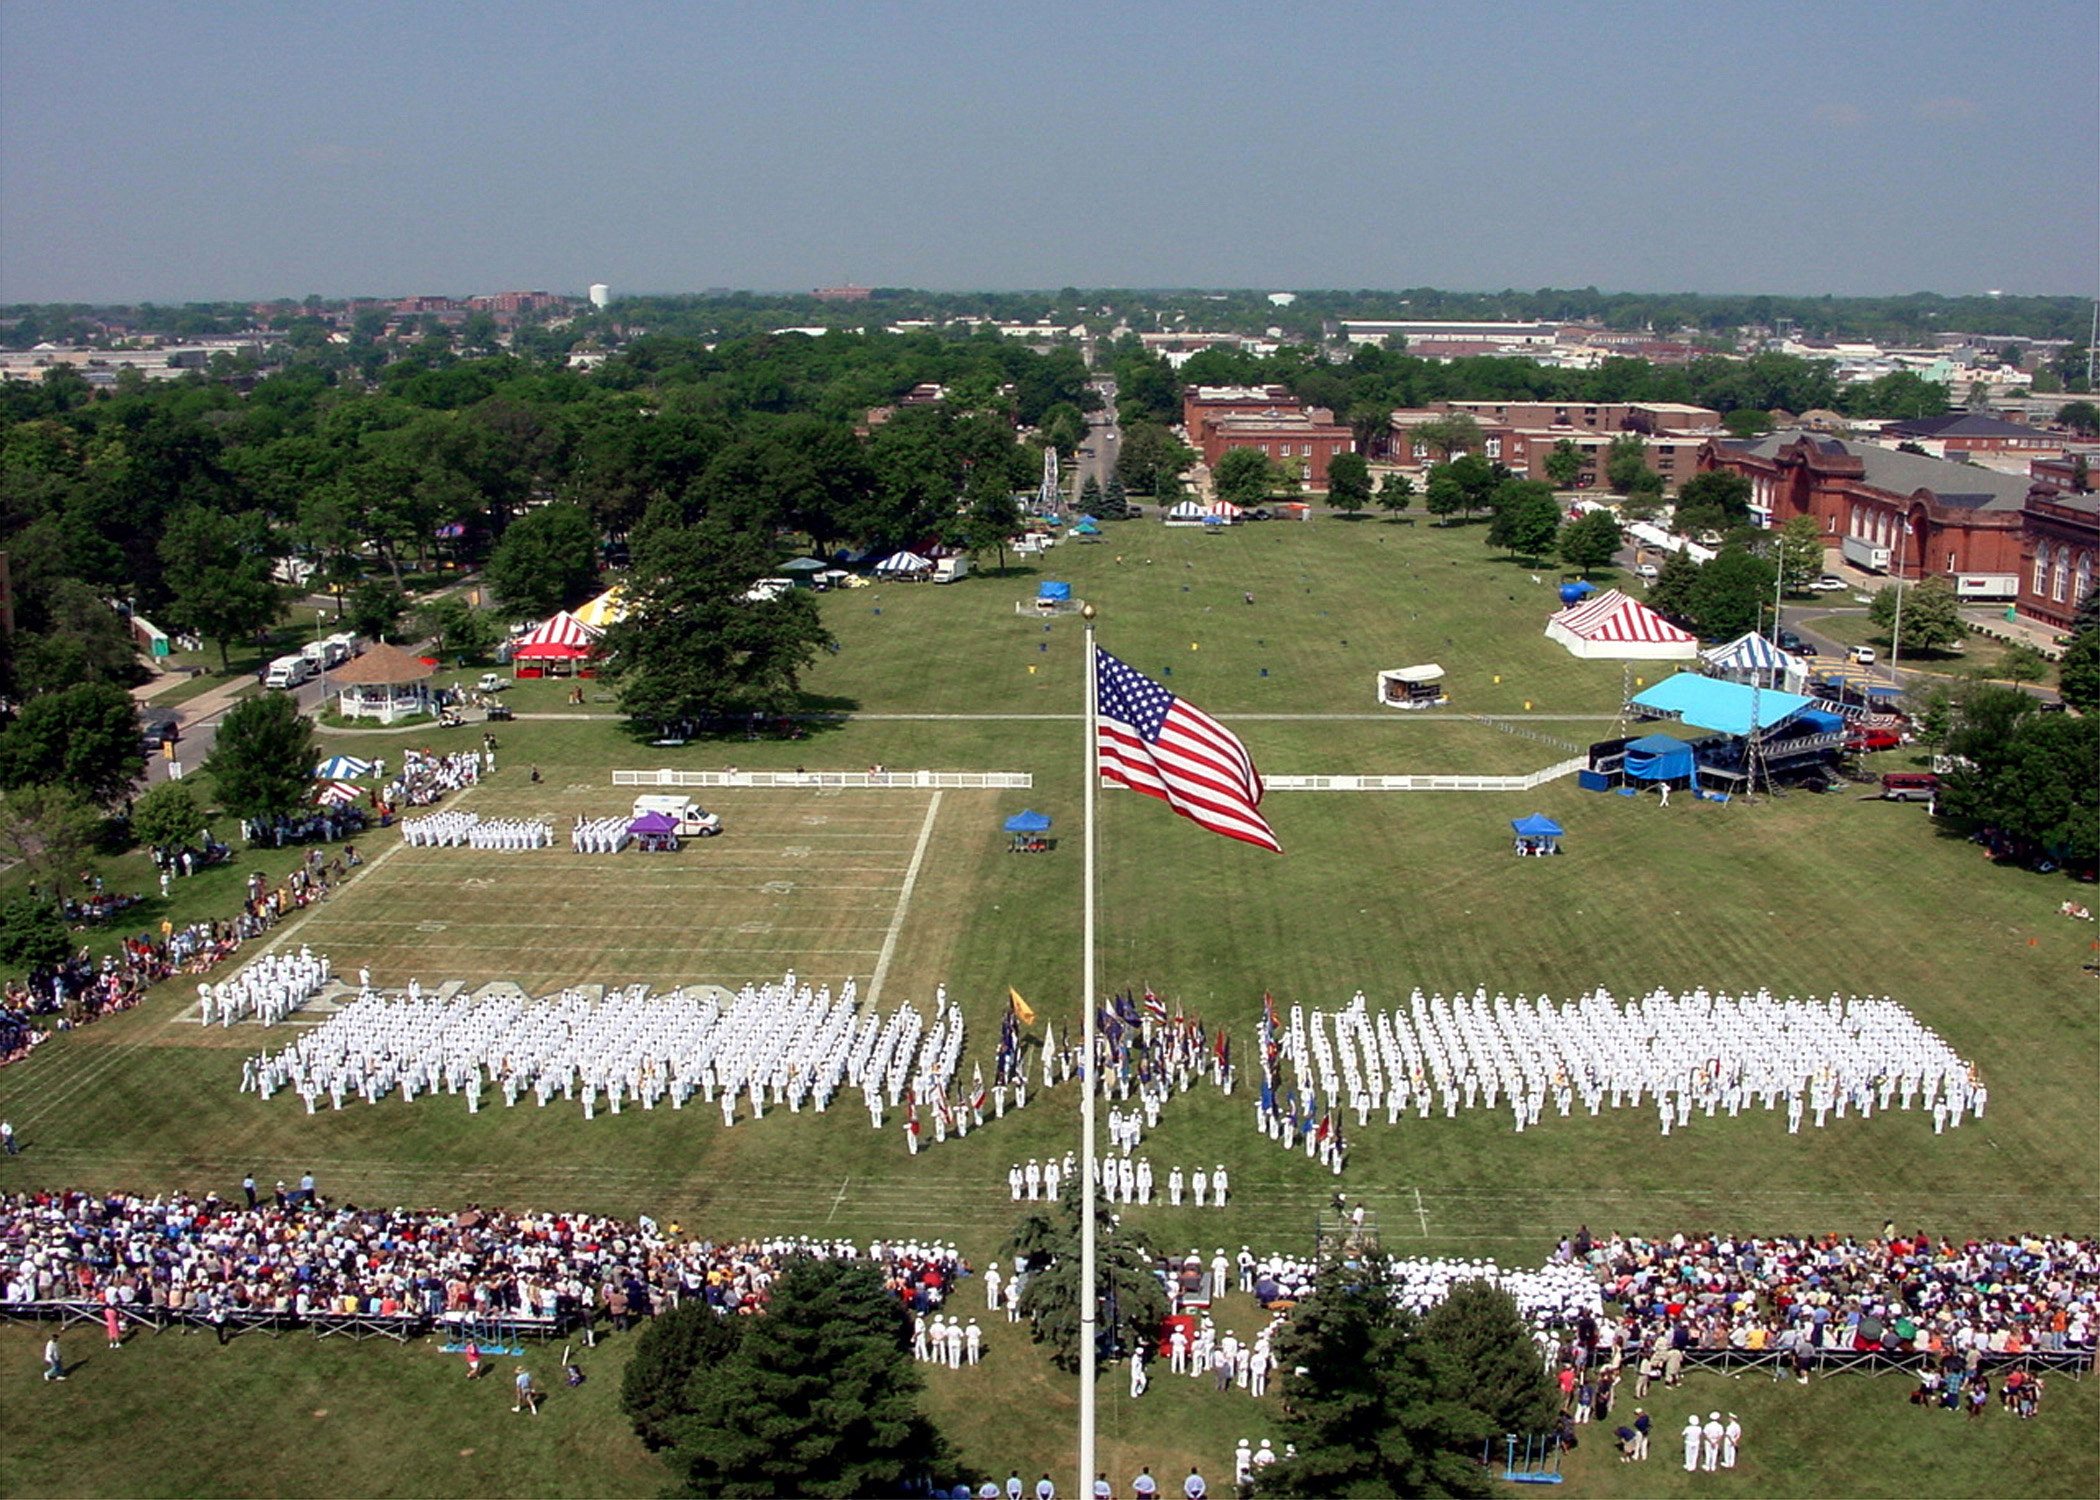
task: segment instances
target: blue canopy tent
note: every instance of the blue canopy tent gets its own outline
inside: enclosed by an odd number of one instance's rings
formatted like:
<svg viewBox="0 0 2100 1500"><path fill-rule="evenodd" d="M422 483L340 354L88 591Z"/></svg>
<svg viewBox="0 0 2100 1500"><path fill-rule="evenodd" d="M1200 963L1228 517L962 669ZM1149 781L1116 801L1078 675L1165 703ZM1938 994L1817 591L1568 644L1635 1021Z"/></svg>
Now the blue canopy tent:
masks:
<svg viewBox="0 0 2100 1500"><path fill-rule="evenodd" d="M1625 747L1625 775L1631 779L1649 782L1696 778L1696 764L1691 743L1659 732L1633 741Z"/></svg>
<svg viewBox="0 0 2100 1500"><path fill-rule="evenodd" d="M1542 814L1535 813L1513 821L1511 825L1515 834L1515 848L1519 856L1544 856L1561 852L1558 842L1564 831L1560 825Z"/></svg>
<svg viewBox="0 0 2100 1500"><path fill-rule="evenodd" d="M1009 852L1045 852L1050 846L1042 836L1052 825L1052 818L1029 809L1005 820L1004 829L1013 835Z"/></svg>
<svg viewBox="0 0 2100 1500"><path fill-rule="evenodd" d="M1060 602L1069 601L1071 597L1071 585L1067 582L1046 580L1039 582L1037 596L1039 600Z"/></svg>
<svg viewBox="0 0 2100 1500"><path fill-rule="evenodd" d="M1563 606L1571 606L1598 591L1595 585L1585 581L1560 583L1558 591Z"/></svg>

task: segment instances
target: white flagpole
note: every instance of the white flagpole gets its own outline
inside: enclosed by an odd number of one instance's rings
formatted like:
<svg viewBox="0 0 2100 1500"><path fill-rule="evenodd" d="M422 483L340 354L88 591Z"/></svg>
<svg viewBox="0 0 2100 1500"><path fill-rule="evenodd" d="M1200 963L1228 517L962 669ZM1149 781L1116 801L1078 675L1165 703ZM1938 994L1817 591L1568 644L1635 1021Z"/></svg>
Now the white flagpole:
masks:
<svg viewBox="0 0 2100 1500"><path fill-rule="evenodd" d="M1093 1147L1096 1132L1097 1066L1097 1028L1095 934L1097 747L1097 659L1094 635L1095 608L1089 603L1080 611L1085 621L1083 801L1083 968L1082 997L1084 1048L1081 1161L1084 1180L1081 1233L1081 1279L1079 1429L1078 1475L1074 1495L1090 1496L1095 1469L1096 1435L1095 1399L1098 1361L1098 1311L1096 1259L1096 1202L1098 1165Z"/></svg>

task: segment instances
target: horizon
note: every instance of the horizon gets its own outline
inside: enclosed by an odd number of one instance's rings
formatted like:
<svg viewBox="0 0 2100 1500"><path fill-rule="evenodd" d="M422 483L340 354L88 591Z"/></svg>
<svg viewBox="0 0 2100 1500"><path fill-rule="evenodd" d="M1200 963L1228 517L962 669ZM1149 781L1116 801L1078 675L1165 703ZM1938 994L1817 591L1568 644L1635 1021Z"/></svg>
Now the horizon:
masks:
<svg viewBox="0 0 2100 1500"><path fill-rule="evenodd" d="M1291 29L1255 5L1081 1L1042 11L909 0L854 11L803 0L764 5L612 0L585 13L546 0L187 5L141 0L108 14L43 0L0 0L0 303L120 305L300 299L318 287L657 288L881 286L1028 293L1055 288L1675 287L1696 295L1900 296L1893 286L2069 297L2100 287L2100 236L2047 226L2091 170L2090 134L2064 128L2061 101L2088 97L2100 10L2068 0L2024 0L1984 13L1953 0L1920 0L1901 13L1784 0L1728 11L1641 0L1527 11L1500 28L1429 6L1348 0Z"/></svg>

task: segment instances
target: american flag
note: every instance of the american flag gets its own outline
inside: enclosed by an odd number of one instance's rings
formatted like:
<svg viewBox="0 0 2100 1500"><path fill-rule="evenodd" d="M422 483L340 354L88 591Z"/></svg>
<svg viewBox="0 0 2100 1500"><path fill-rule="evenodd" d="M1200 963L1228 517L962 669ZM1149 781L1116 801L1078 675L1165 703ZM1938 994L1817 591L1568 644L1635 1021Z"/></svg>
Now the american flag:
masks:
<svg viewBox="0 0 2100 1500"><path fill-rule="evenodd" d="M1101 775L1135 790L1161 799L1185 817L1217 833L1281 853L1281 845L1257 809L1263 793L1262 781L1241 741L1217 721L1105 651L1096 649L1097 739Z"/></svg>

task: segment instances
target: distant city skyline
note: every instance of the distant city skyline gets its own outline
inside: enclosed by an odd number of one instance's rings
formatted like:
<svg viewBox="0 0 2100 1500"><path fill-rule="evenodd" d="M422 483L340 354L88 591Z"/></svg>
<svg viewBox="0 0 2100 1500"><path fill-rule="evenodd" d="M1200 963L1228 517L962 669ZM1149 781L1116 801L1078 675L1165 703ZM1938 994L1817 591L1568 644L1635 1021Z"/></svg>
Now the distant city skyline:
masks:
<svg viewBox="0 0 2100 1500"><path fill-rule="evenodd" d="M2090 210L2092 61L2100 52L2100 9L2085 0L2017 0L1991 9L1927 0L1897 8L1774 0L1722 8L1634 0L1478 11L1353 0L1295 15L1231 1L1009 8L909 0L883 4L444 3L181 4L147 0L96 10L45 0L0 0L0 302L159 302L546 291L581 297L598 281L620 296L729 287L769 294L848 284L961 292L1118 288L1569 288L1775 295L2091 295L2100 290L2100 231Z"/></svg>

